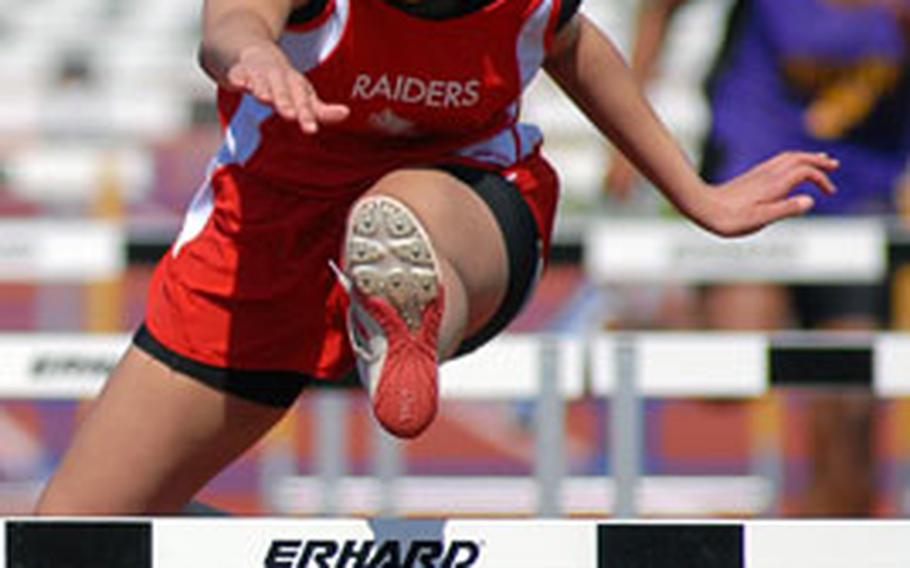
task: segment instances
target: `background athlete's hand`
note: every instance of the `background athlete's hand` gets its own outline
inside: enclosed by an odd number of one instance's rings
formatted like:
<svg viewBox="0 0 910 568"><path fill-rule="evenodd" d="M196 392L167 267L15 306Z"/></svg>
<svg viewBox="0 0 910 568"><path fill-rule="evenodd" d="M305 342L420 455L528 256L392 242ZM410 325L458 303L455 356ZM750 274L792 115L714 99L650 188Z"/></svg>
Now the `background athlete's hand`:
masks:
<svg viewBox="0 0 910 568"><path fill-rule="evenodd" d="M741 236L754 232L773 222L786 218L800 216L808 212L814 205L814 199L807 194L791 195L792 190L804 182L810 182L818 187L827 195L833 195L837 190L827 174L838 167L838 161L824 154L800 152L786 152L772 158L727 183L712 188L710 198L690 212L693 219L707 229L719 235L728 237Z"/></svg>
<svg viewBox="0 0 910 568"><path fill-rule="evenodd" d="M634 195L639 179L639 175L635 167L621 152L612 151L609 161L610 164L604 177L602 185L602 191L605 196L614 198L622 202L629 201Z"/></svg>
<svg viewBox="0 0 910 568"><path fill-rule="evenodd" d="M317 132L320 124L332 124L344 120L349 114L350 110L346 105L327 103L321 100L309 80L302 74L292 67L283 53L272 43L265 42L245 48L238 60L227 72L228 87L248 91L261 101L273 107L283 118L298 122L302 131L309 134Z"/></svg>

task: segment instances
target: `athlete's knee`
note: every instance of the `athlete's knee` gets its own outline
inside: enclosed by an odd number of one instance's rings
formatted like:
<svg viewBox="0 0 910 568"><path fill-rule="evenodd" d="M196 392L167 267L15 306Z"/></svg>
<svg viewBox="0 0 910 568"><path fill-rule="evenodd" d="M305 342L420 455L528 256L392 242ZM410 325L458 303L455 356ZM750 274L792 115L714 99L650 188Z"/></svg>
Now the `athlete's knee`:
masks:
<svg viewBox="0 0 910 568"><path fill-rule="evenodd" d="M393 170L375 182L360 199L358 203L377 200L390 202L417 221L424 233L434 240L446 240L454 224L452 220L465 212L459 189L469 192L460 181L441 171L431 169Z"/></svg>
<svg viewBox="0 0 910 568"><path fill-rule="evenodd" d="M426 192L444 188L458 182L448 174L438 169L401 169L391 171L378 179L365 193L365 197L374 196L386 196L396 198L403 201L410 201L412 197L418 199L421 194L426 195Z"/></svg>

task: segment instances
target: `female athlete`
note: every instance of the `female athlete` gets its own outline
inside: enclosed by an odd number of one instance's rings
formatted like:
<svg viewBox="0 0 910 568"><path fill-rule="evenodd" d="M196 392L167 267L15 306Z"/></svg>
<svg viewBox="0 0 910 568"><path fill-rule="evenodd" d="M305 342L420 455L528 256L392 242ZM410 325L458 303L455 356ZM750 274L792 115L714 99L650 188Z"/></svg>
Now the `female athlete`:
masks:
<svg viewBox="0 0 910 568"><path fill-rule="evenodd" d="M394 435L410 439L428 428L436 412L438 363L474 349L501 331L523 306L547 257L558 193L558 177L542 155L540 131L519 121L520 94L543 68L603 133L611 138L684 214L711 232L726 236L743 235L783 218L803 214L814 205L811 196L789 197L791 187L808 180L833 193L827 174L837 163L825 155L795 152L780 155L721 187L701 180L651 110L611 41L578 10L579 0L206 0L200 61L217 86L225 139L188 211L183 228L153 278L145 322L88 415L37 505L41 514L152 514L179 511L208 480L254 443L278 421L309 381L337 379L357 365L379 423Z"/></svg>

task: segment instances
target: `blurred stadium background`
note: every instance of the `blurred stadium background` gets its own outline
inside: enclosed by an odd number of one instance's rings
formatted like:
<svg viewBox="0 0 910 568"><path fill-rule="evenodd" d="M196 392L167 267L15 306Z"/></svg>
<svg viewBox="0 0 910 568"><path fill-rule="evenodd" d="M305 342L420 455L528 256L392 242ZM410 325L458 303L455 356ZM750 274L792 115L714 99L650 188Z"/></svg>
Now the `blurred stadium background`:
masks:
<svg viewBox="0 0 910 568"><path fill-rule="evenodd" d="M88 334L124 334L140 322L152 265L171 238L219 140L212 88L194 62L201 3L178 0L30 0L0 0L0 232L7 236L0 249L0 352L59 333L75 346ZM531 397L494 401L447 400L437 424L420 440L389 450L387 440L375 434L364 398L357 392L323 392L304 397L285 423L207 488L200 500L238 514L341 513L373 512L377 492L368 482L396 472L413 479L406 500L391 507L401 514L533 515L541 511L533 483L542 476L535 413L540 403ZM792 389L744 399L647 398L642 408L641 471L653 484L641 512L650 515L789 516L803 511L812 474L812 444L806 424L812 390ZM526 119L539 122L547 135L548 153L561 169L565 186L555 258L531 305L509 331L521 337L575 337L598 330L653 330L686 325L675 315L688 294L684 284L608 286L592 278L582 262L586 234L592 223L606 219L667 216L666 206L649 191L621 207L605 201L600 192L609 149L578 113L552 93L554 87L541 78L526 103ZM86 403L59 396L0 400L0 514L24 514L65 448ZM686 49L670 49L663 79L649 94L695 161L707 113L698 86L717 40L707 30L720 30L727 0L692 2L673 29L671 40ZM603 492L614 470L611 405L600 396L583 393L567 402L559 446L566 459L554 467L577 484L565 486L560 515L609 515L613 505ZM879 400L874 427L874 516L905 516L910 465L910 403L896 396ZM638 0L588 0L586 9L623 47L628 45ZM42 249L29 244L63 234L65 249L55 259L68 269L42 268ZM57 375L96 375L106 362L64 359ZM16 360L0 360L0 381L20 381ZM116 231L93 242L90 221ZM113 258L98 260L101 242L115 247ZM324 416L342 417L340 425L326 432Z"/></svg>

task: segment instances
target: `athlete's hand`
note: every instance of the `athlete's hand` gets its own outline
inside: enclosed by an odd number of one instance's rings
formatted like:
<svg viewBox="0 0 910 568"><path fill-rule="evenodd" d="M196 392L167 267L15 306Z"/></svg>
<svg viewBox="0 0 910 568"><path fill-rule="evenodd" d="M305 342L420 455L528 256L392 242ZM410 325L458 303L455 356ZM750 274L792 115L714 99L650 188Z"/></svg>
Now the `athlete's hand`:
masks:
<svg viewBox="0 0 910 568"><path fill-rule="evenodd" d="M814 199L807 194L791 195L792 190L804 182L811 182L828 195L833 195L837 190L827 174L838 167L838 161L824 154L800 152L786 152L776 156L728 182L710 189L711 197L705 201L704 206L694 207L690 214L694 220L707 229L721 236L732 237L746 235L754 232L775 221L805 214L814 206Z"/></svg>
<svg viewBox="0 0 910 568"><path fill-rule="evenodd" d="M298 122L302 131L308 134L312 134L318 131L320 125L337 123L348 117L350 110L346 105L327 103L321 100L310 81L302 74L293 68L283 53L274 44L265 43L248 47L240 54L239 60L227 71L228 87L249 92L262 102L271 106L285 119Z"/></svg>

